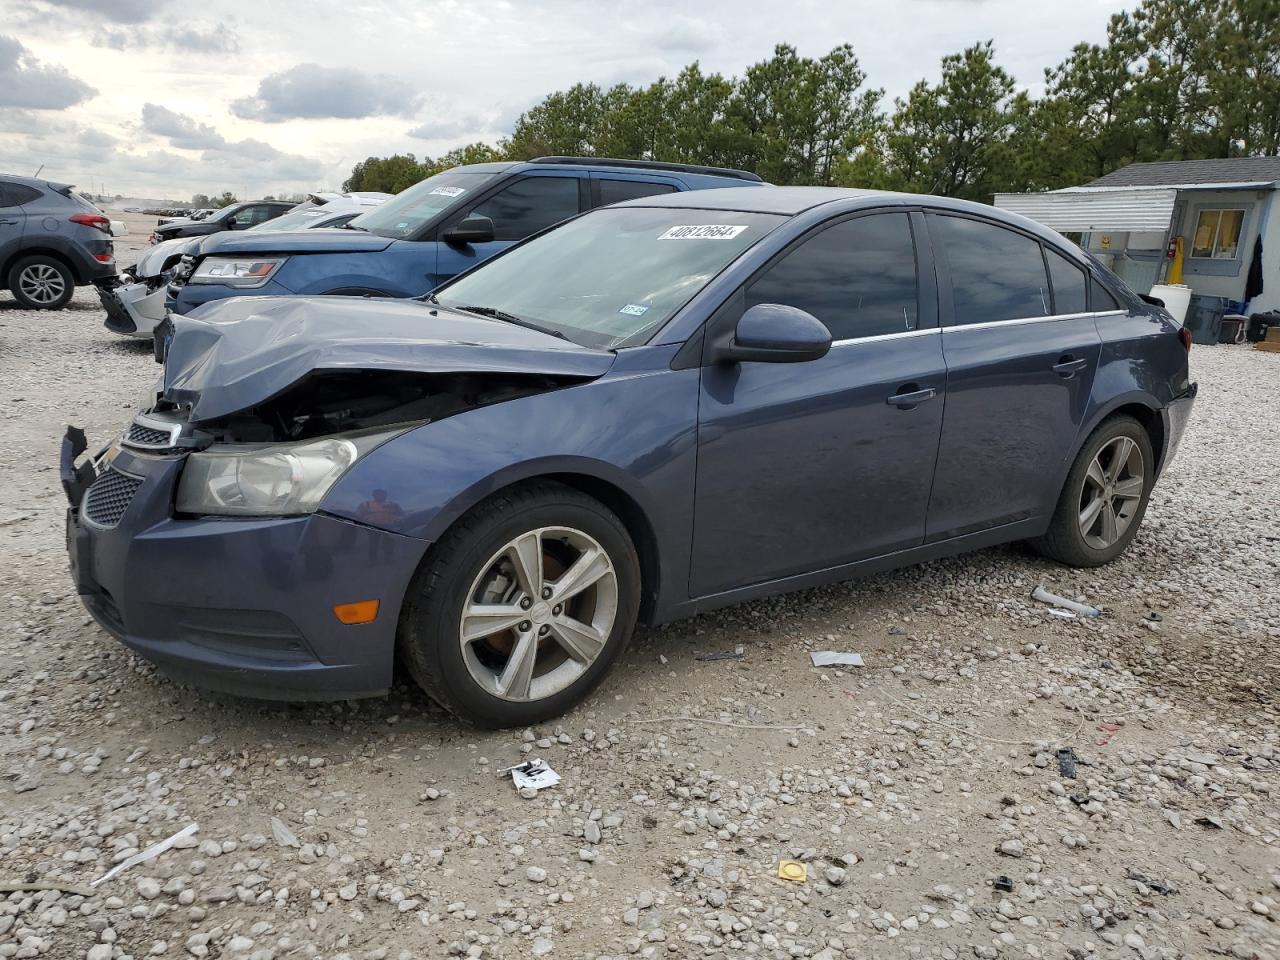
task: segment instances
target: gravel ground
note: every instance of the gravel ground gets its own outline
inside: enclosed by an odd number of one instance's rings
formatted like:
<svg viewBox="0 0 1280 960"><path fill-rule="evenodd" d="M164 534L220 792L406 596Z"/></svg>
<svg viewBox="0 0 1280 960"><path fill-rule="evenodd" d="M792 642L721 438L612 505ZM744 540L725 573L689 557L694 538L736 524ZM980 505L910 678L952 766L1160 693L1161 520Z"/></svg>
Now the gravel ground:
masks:
<svg viewBox="0 0 1280 960"><path fill-rule="evenodd" d="M456 725L405 683L385 699L332 705L268 705L217 697L170 683L98 630L80 607L66 576L56 458L64 423L82 424L98 444L120 429L156 369L146 348L105 332L94 294L82 289L66 311L27 314L0 293L0 415L7 454L0 466L0 590L6 615L0 638L0 957L168 958L675 957L1273 958L1280 956L1280 653L1280 527L1274 490L1280 467L1280 357L1235 347L1195 348L1193 365L1202 393L1181 452L1157 490L1135 547L1107 569L1071 572L1013 546L731 609L641 634L585 707L542 729L482 734ZM496 772L529 755L546 758L564 781L526 801ZM1038 583L1104 607L1098 620L1059 621L1028 597ZM112 865L193 823L199 831L168 852L90 889ZM861 651L868 666L852 673L808 667L810 649ZM778 879L785 859L805 865L804 882ZM1076 777L1062 776L1057 752L1074 751ZM144 243L148 225L134 217L129 247ZM740 651L742 659L698 660L700 655Z"/></svg>

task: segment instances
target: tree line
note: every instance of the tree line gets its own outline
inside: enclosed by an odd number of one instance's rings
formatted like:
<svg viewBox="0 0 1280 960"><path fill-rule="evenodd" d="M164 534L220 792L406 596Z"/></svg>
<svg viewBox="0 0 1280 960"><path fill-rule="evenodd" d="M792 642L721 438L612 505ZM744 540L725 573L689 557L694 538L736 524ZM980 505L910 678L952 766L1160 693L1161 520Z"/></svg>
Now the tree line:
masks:
<svg viewBox="0 0 1280 960"><path fill-rule="evenodd" d="M939 82L921 81L886 107L883 89L870 87L852 46L842 43L820 58L801 57L791 45L779 44L770 58L749 66L739 78L704 72L696 62L647 86L579 84L551 94L519 117L510 136L493 145L475 142L436 159L399 155L357 163L343 189L397 192L443 169L463 163L563 155L650 159L744 168L778 184L835 185L901 190L989 201L995 192L1051 189L1083 183L1132 162L1280 154L1280 0L1144 0L1133 10L1112 15L1102 44L1078 44L1063 62L1044 71L1044 93L1033 98L999 65L991 40L943 57Z"/></svg>

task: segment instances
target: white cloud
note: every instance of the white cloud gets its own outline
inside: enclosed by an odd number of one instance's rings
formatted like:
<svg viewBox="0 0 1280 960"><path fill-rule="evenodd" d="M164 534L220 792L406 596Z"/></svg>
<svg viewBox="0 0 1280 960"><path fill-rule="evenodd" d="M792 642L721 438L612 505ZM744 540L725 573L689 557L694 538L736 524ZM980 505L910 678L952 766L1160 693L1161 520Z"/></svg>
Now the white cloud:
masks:
<svg viewBox="0 0 1280 960"><path fill-rule="evenodd" d="M873 87L886 88L886 105L921 78L937 81L940 56L994 37L998 62L1025 86L1033 86L1080 41L1101 42L1108 16L1133 0L1096 0L1055 7L1053 17L1026 0L904 0L896 4L859 0L791 0L783 10L764 0L655 0L643 5L602 4L595 0L426 0L408 5L401 0L278 0L258 5L208 0L197 6L156 0L0 0L0 31L12 38L0 53L0 168L29 172L42 163L53 178L175 197L225 188L242 195L304 191L338 184L358 159L398 152L437 155L453 145L510 132L516 117L547 94L579 82L645 84L698 59L704 71L736 75L786 41L813 58L846 41L852 44ZM37 70L19 86L13 71ZM92 142L94 132L113 139L111 147ZM169 114L143 115L148 102Z"/></svg>
<svg viewBox="0 0 1280 960"><path fill-rule="evenodd" d="M260 82L256 96L238 99L232 103L232 112L240 118L273 122L302 118L360 119L372 116L408 114L416 107L419 97L405 81L388 75L366 73L350 67L330 67L312 63L303 63L282 72L268 76Z"/></svg>
<svg viewBox="0 0 1280 960"><path fill-rule="evenodd" d="M26 108L44 110L60 110L77 104L96 95L98 91L72 74L64 67L59 65L47 65L35 59L23 44L13 37L0 35L0 107Z"/></svg>

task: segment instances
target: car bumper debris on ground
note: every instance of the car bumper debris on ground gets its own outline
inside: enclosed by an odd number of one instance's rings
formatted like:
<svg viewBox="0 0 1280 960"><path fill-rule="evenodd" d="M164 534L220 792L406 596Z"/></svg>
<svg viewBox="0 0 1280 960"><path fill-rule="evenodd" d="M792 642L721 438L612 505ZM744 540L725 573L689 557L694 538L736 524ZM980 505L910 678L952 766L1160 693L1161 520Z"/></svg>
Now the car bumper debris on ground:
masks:
<svg viewBox="0 0 1280 960"><path fill-rule="evenodd" d="M1131 550L1106 568L1070 571L1014 546L734 608L643 633L583 707L544 729L483 733L458 726L402 680L386 698L326 704L269 705L184 688L112 639L110 614L86 615L66 566L64 498L52 465L67 423L83 424L92 444L112 440L156 371L148 348L105 332L95 293L81 289L65 311L26 313L0 297L0 362L7 455L0 467L0 571L7 615L0 655L0 957L529 957L1008 957L1271 958L1280 951L1280 574L1280 528L1270 507L1280 466L1280 358L1241 347L1195 348L1196 412ZM339 520L317 518L263 523L238 551L223 537L196 578L166 576L167 526L158 524L124 557L92 556L82 576L138 610L132 646L187 650L235 668L237 636L263 634L250 611L289 608L280 595L305 582L332 606L342 585L326 580L326 551L355 551L368 559L358 575L377 581L383 550ZM521 794L496 775L537 756L562 780ZM204 588L235 569L246 584L237 615L209 607ZM1031 594L1037 586L1102 614L1061 620ZM92 887L111 868L198 823L163 852ZM326 661L324 651L292 651L280 622L281 668ZM860 652L864 667L813 667L811 652ZM699 653L742 647L742 660L698 659ZM368 631L368 651L392 641L389 631ZM139 221L125 240L142 244L150 229Z"/></svg>

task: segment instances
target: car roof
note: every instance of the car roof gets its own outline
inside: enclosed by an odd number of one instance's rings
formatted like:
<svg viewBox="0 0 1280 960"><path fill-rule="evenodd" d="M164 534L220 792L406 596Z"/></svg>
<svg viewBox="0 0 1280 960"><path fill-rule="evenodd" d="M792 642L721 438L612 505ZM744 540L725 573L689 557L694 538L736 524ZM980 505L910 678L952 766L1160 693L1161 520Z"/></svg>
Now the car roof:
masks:
<svg viewBox="0 0 1280 960"><path fill-rule="evenodd" d="M768 186L762 189L744 191L737 188L723 188L667 194L624 201L613 206L652 206L768 213L793 216L819 205L844 200L866 199L902 203L919 202L925 199L931 201L939 199L935 197L922 198L915 195L853 188L804 186L798 187Z"/></svg>
<svg viewBox="0 0 1280 960"><path fill-rule="evenodd" d="M57 182L49 181L43 179L12 174L0 173L0 180L6 182L29 186L35 188L42 188L57 192L73 189L74 185Z"/></svg>

